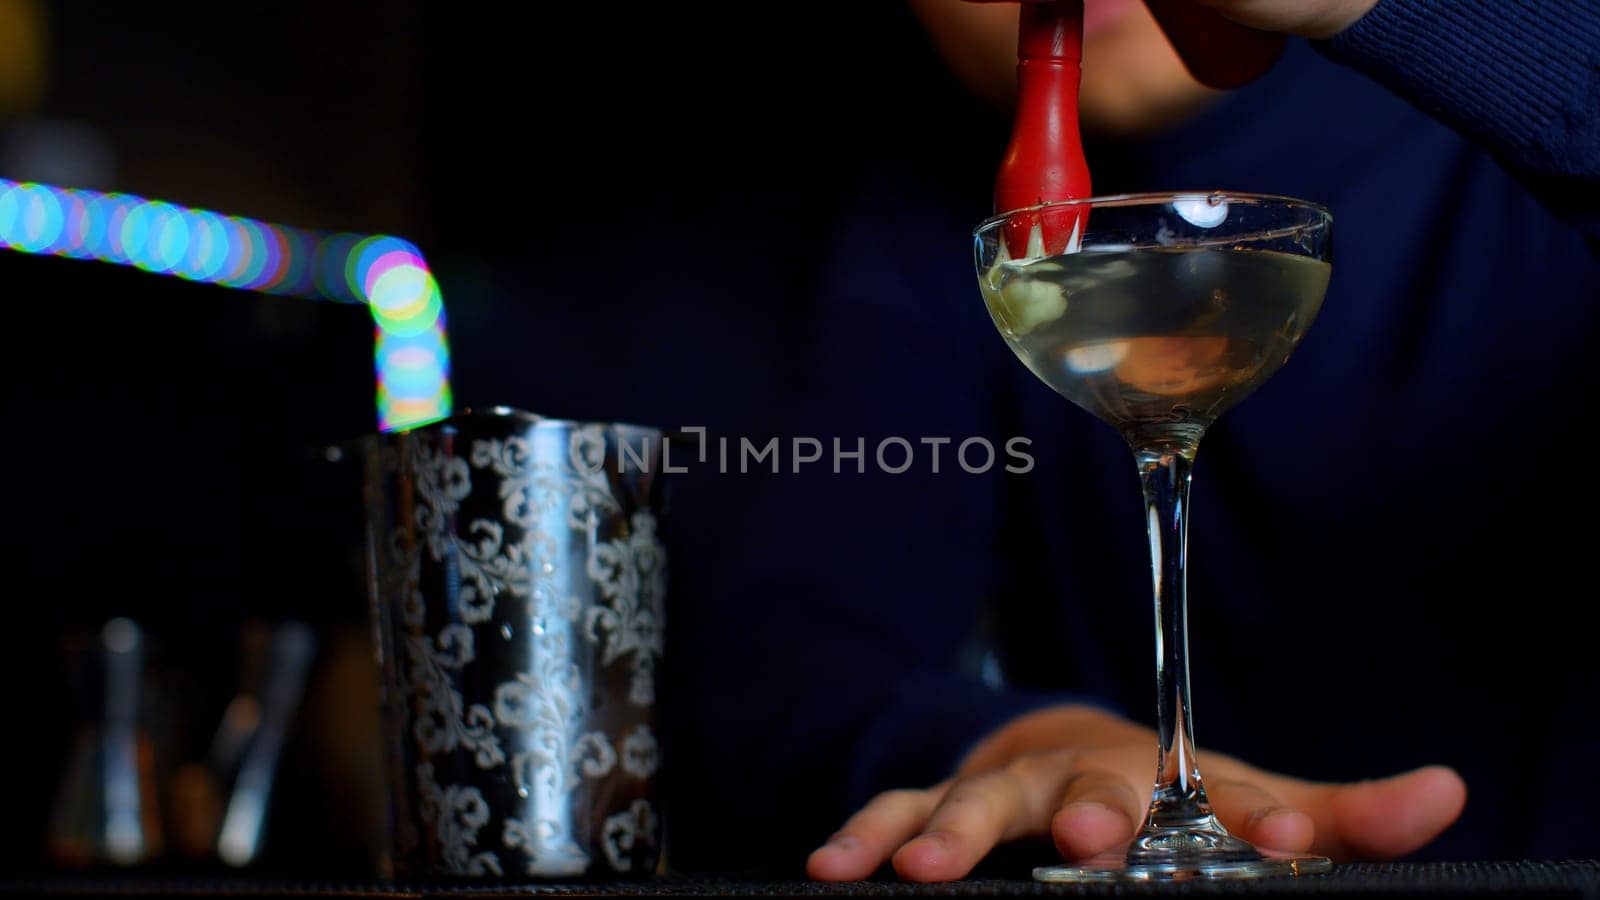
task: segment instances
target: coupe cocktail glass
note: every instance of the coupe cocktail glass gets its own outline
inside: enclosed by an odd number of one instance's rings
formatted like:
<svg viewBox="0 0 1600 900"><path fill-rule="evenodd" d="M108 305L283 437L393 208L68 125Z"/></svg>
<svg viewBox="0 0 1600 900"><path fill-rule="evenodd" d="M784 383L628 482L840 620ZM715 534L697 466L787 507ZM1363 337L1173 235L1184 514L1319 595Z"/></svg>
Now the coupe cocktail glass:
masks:
<svg viewBox="0 0 1600 900"><path fill-rule="evenodd" d="M1196 761L1188 688L1185 563L1190 472L1199 441L1211 423L1281 368L1318 313L1330 276L1331 216L1317 204L1282 197L1225 193L1129 194L1049 204L995 216L975 231L978 277L989 311L1008 344L1025 365L1053 389L1121 432L1134 453L1146 505L1155 600L1158 763L1150 810L1131 846L1080 863L1035 869L1035 878L1046 881L1161 880L1256 877L1326 871L1327 858L1260 850L1228 833L1212 814ZM1046 253L1039 224L1069 223L1076 231L1065 253Z"/></svg>

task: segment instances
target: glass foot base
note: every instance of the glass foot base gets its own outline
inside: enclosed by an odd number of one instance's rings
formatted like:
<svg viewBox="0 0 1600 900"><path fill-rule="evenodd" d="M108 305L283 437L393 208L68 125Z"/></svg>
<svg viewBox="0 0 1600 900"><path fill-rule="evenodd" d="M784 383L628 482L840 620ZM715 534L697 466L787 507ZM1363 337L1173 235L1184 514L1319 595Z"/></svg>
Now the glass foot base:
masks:
<svg viewBox="0 0 1600 900"><path fill-rule="evenodd" d="M1034 879L1041 882L1062 883L1170 882L1193 880L1225 880L1292 876L1323 873L1331 869L1331 860L1320 856L1264 850L1242 853L1186 853L1164 854L1162 859L1130 860L1127 849L1107 852L1075 864L1040 867L1033 870Z"/></svg>

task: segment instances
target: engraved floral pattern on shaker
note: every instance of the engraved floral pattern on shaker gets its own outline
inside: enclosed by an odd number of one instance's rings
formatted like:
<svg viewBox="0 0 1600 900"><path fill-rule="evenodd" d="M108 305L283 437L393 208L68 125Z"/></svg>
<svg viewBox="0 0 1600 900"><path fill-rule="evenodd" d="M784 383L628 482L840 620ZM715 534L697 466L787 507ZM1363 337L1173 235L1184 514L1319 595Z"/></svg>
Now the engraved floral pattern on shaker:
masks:
<svg viewBox="0 0 1600 900"><path fill-rule="evenodd" d="M602 664L609 665L624 655L630 657L633 674L629 694L630 701L644 707L654 703L654 664L663 651L662 625L665 589L665 551L657 536L654 516L647 511L635 512L627 537L592 545L586 566L587 573L598 585L605 603L589 608L585 624L590 638L603 644Z"/></svg>
<svg viewBox="0 0 1600 900"><path fill-rule="evenodd" d="M656 845L658 820L648 800L637 800L628 809L607 818L603 828L603 845L606 858L614 869L620 872L629 872L633 863L631 853L637 844Z"/></svg>
<svg viewBox="0 0 1600 900"><path fill-rule="evenodd" d="M623 770L636 778L645 779L651 777L655 772L659 764L659 745L654 735L646 724L640 724L626 736L622 744L621 759Z"/></svg>
<svg viewBox="0 0 1600 900"><path fill-rule="evenodd" d="M490 850L474 854L470 851L477 843L478 831L489 821L489 808L478 788L456 786L442 787L437 784L432 763L423 763L417 767L417 780L420 790L422 819L434 824L446 869L453 874L481 875L486 874L503 874L497 856Z"/></svg>
<svg viewBox="0 0 1600 900"><path fill-rule="evenodd" d="M506 761L498 739L493 733L494 718L487 706L476 704L466 707L461 693L452 686L449 673L463 668L474 659L474 643L472 631L464 625L452 625L442 629L432 642L425 636L410 636L405 640L410 662L410 688L416 705L414 733L422 749L429 754L445 753L460 747L470 750L478 767L487 769Z"/></svg>

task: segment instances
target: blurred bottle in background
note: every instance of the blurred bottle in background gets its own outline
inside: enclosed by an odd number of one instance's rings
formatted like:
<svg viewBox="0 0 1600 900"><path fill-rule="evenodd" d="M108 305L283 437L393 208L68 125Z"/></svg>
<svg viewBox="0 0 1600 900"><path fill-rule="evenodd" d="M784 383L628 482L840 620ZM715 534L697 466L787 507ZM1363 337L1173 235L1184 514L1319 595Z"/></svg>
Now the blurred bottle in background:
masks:
<svg viewBox="0 0 1600 900"><path fill-rule="evenodd" d="M158 858L164 847L156 783L154 747L145 725L145 679L146 645L142 630L128 618L117 618L106 623L91 646L74 648L72 665L83 720L77 730L50 822L49 851L57 864L78 869L107 864L127 866L147 862Z"/></svg>

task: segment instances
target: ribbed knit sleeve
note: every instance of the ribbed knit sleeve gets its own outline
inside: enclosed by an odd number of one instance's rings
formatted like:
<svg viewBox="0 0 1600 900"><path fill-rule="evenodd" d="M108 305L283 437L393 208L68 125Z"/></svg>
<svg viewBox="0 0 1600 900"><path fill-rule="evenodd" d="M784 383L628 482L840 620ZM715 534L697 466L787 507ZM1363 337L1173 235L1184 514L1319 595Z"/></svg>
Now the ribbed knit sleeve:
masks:
<svg viewBox="0 0 1600 900"><path fill-rule="evenodd" d="M1317 45L1327 56L1362 71L1485 146L1514 168L1537 178L1600 180L1600 3L1593 0L1381 0L1368 14L1340 35Z"/></svg>

